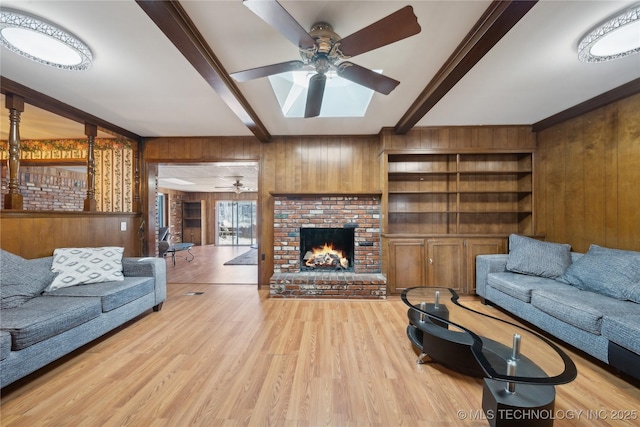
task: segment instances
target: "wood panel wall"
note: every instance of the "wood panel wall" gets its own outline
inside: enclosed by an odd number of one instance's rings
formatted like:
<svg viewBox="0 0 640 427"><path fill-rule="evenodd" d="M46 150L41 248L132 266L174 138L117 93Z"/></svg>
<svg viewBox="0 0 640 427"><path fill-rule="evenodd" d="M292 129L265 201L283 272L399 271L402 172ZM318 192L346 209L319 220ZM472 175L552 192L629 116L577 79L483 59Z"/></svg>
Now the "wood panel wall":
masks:
<svg viewBox="0 0 640 427"><path fill-rule="evenodd" d="M141 214L129 213L64 212L40 211L3 211L0 217L0 248L29 259L53 255L53 249L64 247L84 247L117 246L125 248L124 255L128 257L141 255L141 242L138 232L141 221ZM121 225L124 221L126 225L126 231L121 231Z"/></svg>
<svg viewBox="0 0 640 427"><path fill-rule="evenodd" d="M573 250L585 252L591 243L608 247L633 250L640 250L640 95L635 95L591 112L538 132L538 159L536 171L536 231L546 236L547 241L571 243Z"/></svg>
<svg viewBox="0 0 640 427"><path fill-rule="evenodd" d="M392 129L382 129L382 148L389 151L400 150L424 150L457 152L455 151L518 150L534 150L536 146L535 134L532 133L531 126L519 125L512 126L458 126L436 127L415 127L405 135L395 135Z"/></svg>
<svg viewBox="0 0 640 427"><path fill-rule="evenodd" d="M258 282L261 287L267 287L273 271L273 200L272 193L360 193L380 191L378 157L380 146L379 136L344 136L326 137L302 136L298 137L274 137L271 143L262 144L254 137L171 138L156 138L145 141L144 159L148 170L150 165L161 163L195 163L219 161L246 160L259 161L259 190L257 195L259 216L258 230L260 251L264 256L264 261L260 261ZM149 194L153 195L156 190L150 187Z"/></svg>

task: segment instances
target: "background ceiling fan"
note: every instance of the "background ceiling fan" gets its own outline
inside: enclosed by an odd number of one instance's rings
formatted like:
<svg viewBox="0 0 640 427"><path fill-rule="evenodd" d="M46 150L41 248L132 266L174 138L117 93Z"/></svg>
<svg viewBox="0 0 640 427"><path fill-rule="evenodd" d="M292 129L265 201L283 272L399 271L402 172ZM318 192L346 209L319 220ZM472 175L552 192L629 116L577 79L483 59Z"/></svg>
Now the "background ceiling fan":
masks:
<svg viewBox="0 0 640 427"><path fill-rule="evenodd" d="M317 72L310 77L305 110L305 118L316 117L320 112L328 72L333 71L339 76L385 95L389 94L400 82L345 60L414 35L420 32L421 28L411 6L407 6L368 26L344 38L340 38L327 23L315 23L309 33L275 0L244 0L243 4L263 20L277 30L300 49L301 60L290 61L241 71L230 74L236 81L241 82L290 71L303 70Z"/></svg>
<svg viewBox="0 0 640 427"><path fill-rule="evenodd" d="M228 186L216 186L216 188L221 189L227 189L239 194L244 191L255 191L255 189L252 189L244 186L241 181L243 177L241 176L235 176L231 177L227 177L230 179L235 179L235 181L232 185Z"/></svg>

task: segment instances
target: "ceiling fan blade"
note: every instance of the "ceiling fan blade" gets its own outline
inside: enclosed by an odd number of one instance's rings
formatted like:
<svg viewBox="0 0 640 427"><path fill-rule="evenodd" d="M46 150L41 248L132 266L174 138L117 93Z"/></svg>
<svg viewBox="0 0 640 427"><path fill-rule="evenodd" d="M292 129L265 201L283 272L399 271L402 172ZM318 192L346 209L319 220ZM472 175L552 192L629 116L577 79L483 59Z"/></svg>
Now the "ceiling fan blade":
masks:
<svg viewBox="0 0 640 427"><path fill-rule="evenodd" d="M299 48L308 49L314 47L315 41L301 25L275 0L244 0L243 4L259 17L278 31Z"/></svg>
<svg viewBox="0 0 640 427"><path fill-rule="evenodd" d="M350 62L342 62L338 67L337 73L339 76L378 92L388 95L400 82L396 80Z"/></svg>
<svg viewBox="0 0 640 427"><path fill-rule="evenodd" d="M281 63L269 65L241 71L229 74L238 82L243 82L259 78L282 73L289 71L293 71L301 69L305 64L301 61L289 61Z"/></svg>
<svg viewBox="0 0 640 427"><path fill-rule="evenodd" d="M320 113L327 76L324 74L315 74L310 79L306 103L305 114L305 118L317 117Z"/></svg>
<svg viewBox="0 0 640 427"><path fill-rule="evenodd" d="M419 33L421 28L411 6L405 6L405 7L370 25L340 40L339 50L347 57L352 57L381 47L390 44Z"/></svg>

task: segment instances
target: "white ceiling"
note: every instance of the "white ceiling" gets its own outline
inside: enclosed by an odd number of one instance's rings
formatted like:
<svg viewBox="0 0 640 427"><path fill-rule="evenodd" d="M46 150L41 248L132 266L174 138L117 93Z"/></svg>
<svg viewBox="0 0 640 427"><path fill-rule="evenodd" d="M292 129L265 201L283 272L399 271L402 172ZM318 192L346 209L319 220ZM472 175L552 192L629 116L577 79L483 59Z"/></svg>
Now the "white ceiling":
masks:
<svg viewBox="0 0 640 427"><path fill-rule="evenodd" d="M222 163L190 164L168 164L160 165L158 172L159 187L169 189L191 192L235 192L234 183L238 180L242 183L241 192L257 192L258 174L258 162L226 162ZM167 178L184 180L192 184L177 184L166 180Z"/></svg>
<svg viewBox="0 0 640 427"><path fill-rule="evenodd" d="M134 0L108 1L30 1L2 0L2 6L37 15L72 32L88 44L96 58L92 68L84 72L64 71L41 65L2 49L0 68L2 76L84 111L143 137L164 136L239 136L253 134L167 38ZM633 3L629 1L540 0L524 17L461 81L418 122L418 126L453 125L532 124L625 83L640 77L640 54L607 63L587 64L578 61L576 51L580 37L602 21ZM375 93L365 118L283 118L267 78L236 84L271 135L328 135L377 134L383 126L393 128L490 4L487 0L461 1L415 1L398 0L376 1L297 1L281 0L282 4L305 29L319 21L329 22L343 38L408 4L412 5L423 30L418 35L353 58L352 62L368 68L384 69L384 74L402 82L389 96ZM182 0L181 4L225 69L231 72L300 58L297 48L243 5L241 0ZM22 115L20 132L23 139L84 138L84 127L28 106ZM8 119L0 120L2 138L7 139Z"/></svg>

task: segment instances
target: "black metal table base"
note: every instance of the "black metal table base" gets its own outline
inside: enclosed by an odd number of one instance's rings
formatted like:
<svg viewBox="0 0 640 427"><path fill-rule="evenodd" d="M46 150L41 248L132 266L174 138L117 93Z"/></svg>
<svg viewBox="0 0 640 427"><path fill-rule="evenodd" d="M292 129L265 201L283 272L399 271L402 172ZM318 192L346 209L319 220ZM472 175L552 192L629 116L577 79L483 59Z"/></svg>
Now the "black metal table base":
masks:
<svg viewBox="0 0 640 427"><path fill-rule="evenodd" d="M526 384L516 384L514 393L506 390L506 382L485 378L483 389L482 408L491 427L549 427L553 425L554 417L555 389L554 385Z"/></svg>
<svg viewBox="0 0 640 427"><path fill-rule="evenodd" d="M181 248L174 248L176 249L169 248L166 253L171 253L173 266L177 265L176 264L176 253L182 251L186 251L188 255L181 257L184 258L187 262L191 262L194 258L195 260L195 256L191 251L191 246L187 247Z"/></svg>

